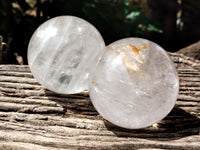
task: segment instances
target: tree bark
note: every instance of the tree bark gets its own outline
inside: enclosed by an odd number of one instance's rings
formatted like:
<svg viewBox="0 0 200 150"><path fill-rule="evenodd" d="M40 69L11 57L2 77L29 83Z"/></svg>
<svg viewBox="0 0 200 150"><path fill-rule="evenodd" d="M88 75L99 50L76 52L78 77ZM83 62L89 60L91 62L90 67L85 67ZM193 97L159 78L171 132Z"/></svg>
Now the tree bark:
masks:
<svg viewBox="0 0 200 150"><path fill-rule="evenodd" d="M137 130L129 130L117 127L103 119L96 111L92 105L87 91L78 94L70 95L63 95L57 94L48 90L37 82L33 77L28 66L6 65L0 65L0 149L12 149L17 150L30 149L38 149L42 150L51 149L124 149L128 150L133 149L191 149L195 150L200 149L200 62L189 57L184 56L181 54L169 53L176 65L180 81L180 89L176 105L170 114L160 122L150 127Z"/></svg>

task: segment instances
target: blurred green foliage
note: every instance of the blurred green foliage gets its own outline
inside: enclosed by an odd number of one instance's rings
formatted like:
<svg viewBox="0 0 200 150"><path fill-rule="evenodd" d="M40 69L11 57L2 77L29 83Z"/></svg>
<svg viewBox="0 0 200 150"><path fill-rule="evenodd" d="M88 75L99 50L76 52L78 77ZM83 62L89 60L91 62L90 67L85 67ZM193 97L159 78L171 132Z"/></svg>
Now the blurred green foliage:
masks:
<svg viewBox="0 0 200 150"><path fill-rule="evenodd" d="M134 2L130 0L84 0L80 1L70 0L64 1L66 0L47 0L43 8L44 14L48 16L53 17L60 15L73 15L78 16L87 20L93 24L100 31L104 38L107 44L121 38L132 36L141 36L145 37L148 32L157 32L162 33L162 28L155 22L147 18L144 14Z"/></svg>
<svg viewBox="0 0 200 150"><path fill-rule="evenodd" d="M79 17L85 19L94 25L100 32L105 40L106 44L108 44L118 39L132 36L147 37L151 33L162 34L162 28L159 24L154 21L147 18L145 14L137 4L132 0L2 0L0 3L0 34L4 36L10 46L11 53L17 52L18 54L23 56L25 63L27 63L26 58L27 48L29 40L35 29L42 23L46 20L56 16L65 15L71 15ZM15 62L10 60L9 64Z"/></svg>

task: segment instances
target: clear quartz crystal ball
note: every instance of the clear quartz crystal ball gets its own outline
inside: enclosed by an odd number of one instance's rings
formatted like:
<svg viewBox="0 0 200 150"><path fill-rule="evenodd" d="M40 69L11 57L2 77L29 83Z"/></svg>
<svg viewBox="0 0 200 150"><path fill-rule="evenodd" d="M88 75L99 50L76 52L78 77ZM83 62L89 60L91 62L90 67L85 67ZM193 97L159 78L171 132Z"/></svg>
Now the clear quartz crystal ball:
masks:
<svg viewBox="0 0 200 150"><path fill-rule="evenodd" d="M164 49L163 49L158 45L148 40L139 38L127 38L115 42L109 45L105 51L102 54L93 71L90 75L89 87L89 91L92 102L97 111L107 120L114 124L124 128L135 129L147 127L162 119L171 111L175 104L177 98L179 87L179 82L176 70L174 65L170 58Z"/></svg>
<svg viewBox="0 0 200 150"><path fill-rule="evenodd" d="M70 16L61 16L49 20L42 24L34 33L29 43L28 50L28 63L32 72L34 77L44 86L50 90L54 91L58 93L67 94L72 94L80 92L84 90L88 89L88 78L90 70L91 69L90 64L93 64L95 61L95 56L101 51L105 48L104 40L100 34L94 26L86 21L82 19L76 17Z"/></svg>

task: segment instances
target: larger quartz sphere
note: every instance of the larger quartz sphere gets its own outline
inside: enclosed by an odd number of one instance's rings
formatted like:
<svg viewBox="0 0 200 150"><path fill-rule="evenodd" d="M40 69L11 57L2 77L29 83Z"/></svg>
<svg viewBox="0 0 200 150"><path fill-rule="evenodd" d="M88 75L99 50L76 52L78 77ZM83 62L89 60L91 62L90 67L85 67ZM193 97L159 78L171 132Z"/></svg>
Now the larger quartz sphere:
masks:
<svg viewBox="0 0 200 150"><path fill-rule="evenodd" d="M70 16L61 16L49 20L42 24L34 33L29 43L28 50L28 61L29 65L34 77L43 85L47 88L58 93L67 94L72 94L80 92L84 90L88 89L88 78L90 70L90 64L93 64L95 61L95 56L101 51L105 48L104 39L103 41L102 37L95 27L86 21L82 19L76 17Z"/></svg>
<svg viewBox="0 0 200 150"><path fill-rule="evenodd" d="M143 128L151 125L162 119L171 111L175 104L179 88L179 81L175 67L165 50L158 45L148 40L137 38L126 38L128 39L123 39L110 44L101 56L90 77L89 90L91 99L94 106L103 117L112 123L121 127L132 129Z"/></svg>

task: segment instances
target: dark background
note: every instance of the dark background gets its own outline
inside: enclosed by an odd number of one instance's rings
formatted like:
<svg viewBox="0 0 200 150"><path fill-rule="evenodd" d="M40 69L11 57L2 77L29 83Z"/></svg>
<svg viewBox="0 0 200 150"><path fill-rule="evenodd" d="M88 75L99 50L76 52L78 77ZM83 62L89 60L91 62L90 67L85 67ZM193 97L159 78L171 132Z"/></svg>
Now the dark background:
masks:
<svg viewBox="0 0 200 150"><path fill-rule="evenodd" d="M140 37L149 39L159 44L168 51L174 52L182 48L199 40L200 38L200 0L0 0L0 35L3 35L4 40L9 46L6 62L5 60L4 63L11 64L19 64L15 56L22 56L24 64L27 64L27 51L28 43L32 34L39 25L45 21L53 17L63 15L71 15L80 17L90 22L99 30L107 44L126 37Z"/></svg>

